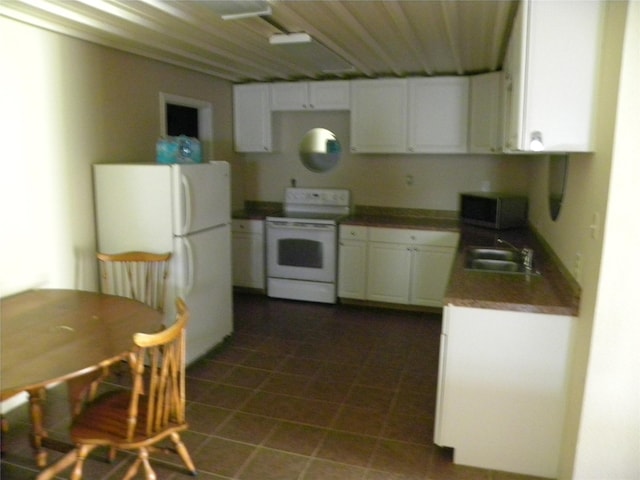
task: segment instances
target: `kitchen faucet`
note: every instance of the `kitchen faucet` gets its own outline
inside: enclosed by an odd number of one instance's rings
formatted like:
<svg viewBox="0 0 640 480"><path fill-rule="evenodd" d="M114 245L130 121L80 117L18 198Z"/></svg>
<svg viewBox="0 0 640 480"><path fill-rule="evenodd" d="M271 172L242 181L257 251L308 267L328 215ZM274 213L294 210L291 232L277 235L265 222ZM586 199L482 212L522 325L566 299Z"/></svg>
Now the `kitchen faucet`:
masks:
<svg viewBox="0 0 640 480"><path fill-rule="evenodd" d="M513 250L521 254L524 267L528 271L532 270L533 266L533 257L534 253L533 249L526 247L519 249L509 242L498 237L497 243L506 245Z"/></svg>

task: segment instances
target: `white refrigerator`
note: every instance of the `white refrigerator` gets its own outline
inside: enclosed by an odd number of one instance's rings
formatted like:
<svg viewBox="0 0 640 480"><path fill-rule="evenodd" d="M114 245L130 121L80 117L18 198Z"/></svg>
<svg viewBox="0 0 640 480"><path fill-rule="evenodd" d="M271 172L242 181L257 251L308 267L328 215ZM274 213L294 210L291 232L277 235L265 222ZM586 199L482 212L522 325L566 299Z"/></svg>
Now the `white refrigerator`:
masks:
<svg viewBox="0 0 640 480"><path fill-rule="evenodd" d="M229 163L221 161L199 164L94 164L94 185L98 250L107 253L134 251L173 252L165 305L167 324L171 324L175 316L175 296L183 297L192 313L187 329L187 362L190 363L224 340L233 330L232 316L230 178Z"/></svg>

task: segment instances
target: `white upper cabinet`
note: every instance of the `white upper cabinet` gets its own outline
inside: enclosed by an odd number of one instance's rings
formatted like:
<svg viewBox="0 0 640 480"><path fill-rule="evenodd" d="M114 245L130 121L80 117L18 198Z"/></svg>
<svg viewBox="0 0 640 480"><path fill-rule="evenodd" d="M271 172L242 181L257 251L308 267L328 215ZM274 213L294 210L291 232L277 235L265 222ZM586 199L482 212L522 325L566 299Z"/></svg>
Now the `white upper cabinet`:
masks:
<svg viewBox="0 0 640 480"><path fill-rule="evenodd" d="M349 81L336 81L300 82L282 82L270 84L271 92L271 111L278 111L332 110L349 110Z"/></svg>
<svg viewBox="0 0 640 480"><path fill-rule="evenodd" d="M351 82L351 151L358 153L467 153L469 82L467 77L438 77L426 78L370 80L356 80Z"/></svg>
<svg viewBox="0 0 640 480"><path fill-rule="evenodd" d="M272 138L269 84L263 83L234 85L233 89L234 95L233 101L234 105L234 132L235 150L239 152L270 152L272 148Z"/></svg>
<svg viewBox="0 0 640 480"><path fill-rule="evenodd" d="M408 151L414 153L463 153L467 152L469 94L469 77L436 77L434 78L413 78L408 80Z"/></svg>
<svg viewBox="0 0 640 480"><path fill-rule="evenodd" d="M502 131L502 71L476 75L470 77L469 143L469 152L474 153L494 153L502 151L503 136Z"/></svg>
<svg viewBox="0 0 640 480"><path fill-rule="evenodd" d="M379 79L375 80L351 80L351 151L359 153L402 153L406 151L407 105L407 80L401 79Z"/></svg>
<svg viewBox="0 0 640 480"><path fill-rule="evenodd" d="M595 99L603 2L590 0L559 0L551 2L524 0L519 5L504 64L505 80L504 92L505 132L505 150L513 152L532 152L539 151L558 152L589 151L593 150L593 130Z"/></svg>

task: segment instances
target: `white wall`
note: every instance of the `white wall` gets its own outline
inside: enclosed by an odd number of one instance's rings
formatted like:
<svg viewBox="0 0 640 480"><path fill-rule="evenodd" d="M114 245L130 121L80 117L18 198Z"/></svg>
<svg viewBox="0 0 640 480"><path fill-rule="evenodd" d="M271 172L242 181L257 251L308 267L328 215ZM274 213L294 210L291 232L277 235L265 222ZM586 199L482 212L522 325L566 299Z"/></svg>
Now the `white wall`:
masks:
<svg viewBox="0 0 640 480"><path fill-rule="evenodd" d="M244 154L245 199L278 202L283 200L284 187L290 186L290 179L295 178L299 187L327 187L350 188L354 204L363 205L443 210L458 210L458 192L481 190L487 181L491 189L527 193L529 176L527 166L530 161L529 157L482 155L356 155L350 153L349 112L275 112L273 116L273 134L276 153L266 154ZM298 146L306 131L316 127L324 127L335 133L343 148L343 153L340 163L332 170L325 173L315 173L306 169L299 160ZM407 185L407 175L413 178L413 185Z"/></svg>
<svg viewBox="0 0 640 480"><path fill-rule="evenodd" d="M640 219L631 212L637 203L637 194L640 183L640 142L639 129L640 107L640 1L631 1L625 23L618 26L624 33L622 62L618 99L612 106L617 112L613 131L612 166L600 274L598 279L583 405L578 434L573 479L640 479L640 329L638 301L640 261L637 251L640 244ZM610 8L624 8L618 5Z"/></svg>
<svg viewBox="0 0 640 480"><path fill-rule="evenodd" d="M0 177L0 217L2 224L0 251L0 296L34 286L65 288L95 289L97 284L91 164L99 162L155 161L155 143L160 133L159 91L212 102L214 113L214 154L217 159L232 159L232 108L231 85L226 81L70 38L0 17L0 63L2 70L0 93L0 130L3 136L3 171Z"/></svg>

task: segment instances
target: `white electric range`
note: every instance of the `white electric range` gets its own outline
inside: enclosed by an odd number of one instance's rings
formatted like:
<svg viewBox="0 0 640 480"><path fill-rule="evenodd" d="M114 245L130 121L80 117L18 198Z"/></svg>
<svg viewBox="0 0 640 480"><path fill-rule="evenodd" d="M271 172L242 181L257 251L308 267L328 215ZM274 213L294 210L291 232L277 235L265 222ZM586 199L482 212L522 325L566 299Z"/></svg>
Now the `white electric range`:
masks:
<svg viewBox="0 0 640 480"><path fill-rule="evenodd" d="M339 220L349 215L351 211L349 190L343 189L308 188L287 188L285 192L284 210L282 216L270 216L266 218L266 232L267 294L271 297L329 303L335 303L337 296L337 269L338 249L337 232Z"/></svg>

